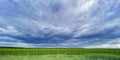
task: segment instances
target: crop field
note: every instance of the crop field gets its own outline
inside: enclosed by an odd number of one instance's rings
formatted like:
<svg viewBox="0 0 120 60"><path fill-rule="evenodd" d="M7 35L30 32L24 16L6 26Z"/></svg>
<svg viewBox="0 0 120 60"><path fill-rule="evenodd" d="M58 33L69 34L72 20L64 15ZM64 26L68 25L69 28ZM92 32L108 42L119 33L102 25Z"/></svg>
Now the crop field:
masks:
<svg viewBox="0 0 120 60"><path fill-rule="evenodd" d="M31 49L33 48L0 48L0 60L120 60L120 49L85 49L69 48L38 48L40 49L35 48Z"/></svg>

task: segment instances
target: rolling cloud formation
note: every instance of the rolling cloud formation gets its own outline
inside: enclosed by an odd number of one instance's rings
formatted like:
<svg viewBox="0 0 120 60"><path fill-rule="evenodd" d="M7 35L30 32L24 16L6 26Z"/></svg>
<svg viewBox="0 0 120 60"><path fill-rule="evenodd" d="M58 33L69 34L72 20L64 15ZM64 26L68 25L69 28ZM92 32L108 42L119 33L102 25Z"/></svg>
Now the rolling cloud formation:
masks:
<svg viewBox="0 0 120 60"><path fill-rule="evenodd" d="M0 46L22 47L62 47L81 48L94 48L92 47L99 48L120 48L120 2L119 0L113 1L115 0L0 0Z"/></svg>

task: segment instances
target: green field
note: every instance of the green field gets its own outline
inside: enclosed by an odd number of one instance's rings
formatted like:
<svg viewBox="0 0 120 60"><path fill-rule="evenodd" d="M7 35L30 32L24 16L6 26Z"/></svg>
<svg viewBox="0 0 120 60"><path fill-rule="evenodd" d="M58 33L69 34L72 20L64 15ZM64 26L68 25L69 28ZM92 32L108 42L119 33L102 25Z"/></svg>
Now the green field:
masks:
<svg viewBox="0 0 120 60"><path fill-rule="evenodd" d="M120 60L120 49L85 49L69 48L42 48L36 49L38 48L31 49L33 48L26 48L28 49L24 48L0 48L0 60Z"/></svg>

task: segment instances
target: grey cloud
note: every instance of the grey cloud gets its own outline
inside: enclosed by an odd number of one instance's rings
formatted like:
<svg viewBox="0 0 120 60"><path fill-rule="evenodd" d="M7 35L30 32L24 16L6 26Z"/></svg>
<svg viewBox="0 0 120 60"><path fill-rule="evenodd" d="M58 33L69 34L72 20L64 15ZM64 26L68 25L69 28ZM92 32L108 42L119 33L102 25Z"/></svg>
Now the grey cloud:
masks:
<svg viewBox="0 0 120 60"><path fill-rule="evenodd" d="M97 0L75 0L77 1L69 0L53 0L28 0L30 1L22 0L9 0L3 1L5 0L0 0L0 36L8 37L13 38L17 40L21 40L23 42L21 43L35 44L33 43L39 44L46 43L50 44L51 43L61 46L63 44L75 39L77 39L77 41L72 43L71 44L73 44L77 42L81 42L83 46L88 43L88 45L91 44L100 44L105 43L112 40L120 37L119 33L120 31L120 23L119 25L120 20L119 16L120 8L119 10L120 2L120 1L116 1L110 0L111 1ZM83 47L79 45L81 43L78 43L78 47ZM68 42L68 47L70 47L71 46ZM95 41L97 42L101 42L99 43L95 43ZM76 44L74 47L76 46L77 48Z"/></svg>

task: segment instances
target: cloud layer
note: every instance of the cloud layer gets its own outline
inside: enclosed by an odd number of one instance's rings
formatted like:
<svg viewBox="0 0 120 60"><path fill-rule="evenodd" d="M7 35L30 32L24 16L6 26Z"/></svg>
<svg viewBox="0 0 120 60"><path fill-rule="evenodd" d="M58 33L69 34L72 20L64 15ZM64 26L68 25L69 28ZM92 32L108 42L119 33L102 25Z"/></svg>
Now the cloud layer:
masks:
<svg viewBox="0 0 120 60"><path fill-rule="evenodd" d="M120 1L106 0L74 0L76 1L70 0L25 0L0 0L0 46L4 46L21 47L69 47L73 48L94 47L98 48L102 47L103 48L107 48L111 46L115 48L120 48L120 24Z"/></svg>

